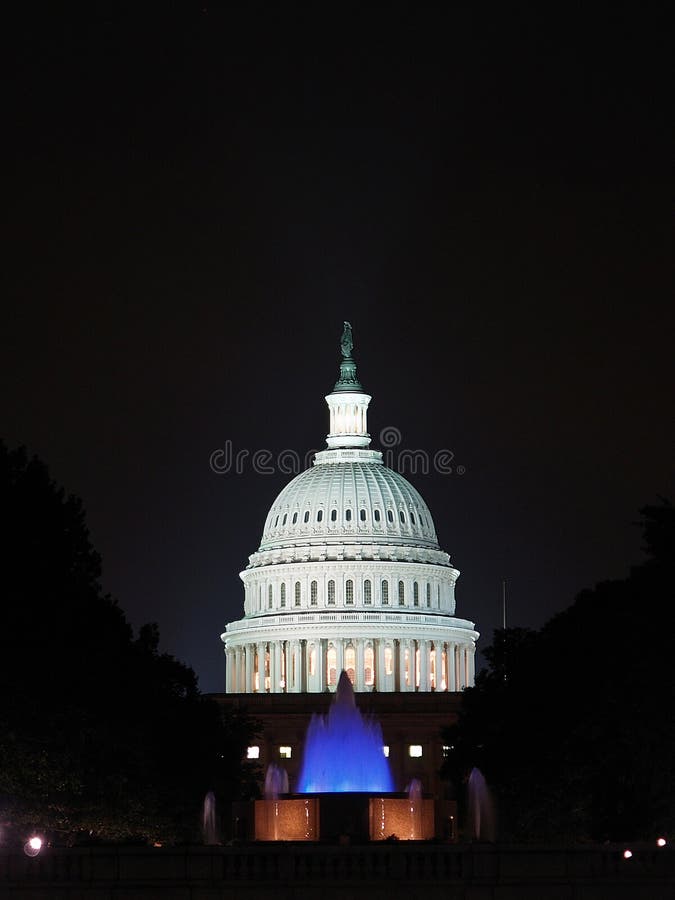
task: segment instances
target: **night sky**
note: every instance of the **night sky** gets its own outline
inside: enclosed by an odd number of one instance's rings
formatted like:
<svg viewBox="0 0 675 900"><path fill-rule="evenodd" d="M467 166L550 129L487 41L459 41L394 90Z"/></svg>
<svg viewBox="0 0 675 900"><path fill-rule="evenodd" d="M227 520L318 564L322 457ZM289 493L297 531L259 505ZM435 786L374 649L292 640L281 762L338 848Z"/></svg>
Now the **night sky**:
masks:
<svg viewBox="0 0 675 900"><path fill-rule="evenodd" d="M24 444L47 462L55 479L84 500L93 542L103 558L103 582L135 625L157 620L163 647L194 667L204 691L224 688L221 631L244 611L239 572L258 545L266 512L289 474L256 474L247 460L241 473L213 474L208 459L217 448L304 452L323 447L329 419L324 399L337 378L342 321L351 320L360 380L373 397L368 421L376 449L383 427L400 430L400 449L451 450L453 473L408 474L431 508L442 547L460 570L456 613L475 621L486 645L499 623L500 579L508 578L508 624L537 627L599 579L623 576L641 558L638 508L673 492L673 337L669 144L670 44L664 5L462 4L446 9L421 5L249 4L222 9L187 3L151 13L111 2L47 19L35 8L6 26L8 72L3 120L3 280L1 432L8 445Z"/></svg>

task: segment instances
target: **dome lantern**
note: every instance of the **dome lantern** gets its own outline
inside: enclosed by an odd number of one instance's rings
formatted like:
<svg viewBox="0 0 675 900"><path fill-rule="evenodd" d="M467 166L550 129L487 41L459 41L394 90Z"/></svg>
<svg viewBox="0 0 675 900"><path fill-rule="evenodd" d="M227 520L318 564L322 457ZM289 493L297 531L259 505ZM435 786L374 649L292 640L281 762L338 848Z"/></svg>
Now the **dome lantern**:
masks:
<svg viewBox="0 0 675 900"><path fill-rule="evenodd" d="M371 397L364 392L356 373L356 363L352 356L353 345L351 324L345 321L341 341L341 352L340 375L332 393L325 397L330 413L330 430L327 436L327 445L329 449L351 448L367 448L371 442L367 429L367 410Z"/></svg>

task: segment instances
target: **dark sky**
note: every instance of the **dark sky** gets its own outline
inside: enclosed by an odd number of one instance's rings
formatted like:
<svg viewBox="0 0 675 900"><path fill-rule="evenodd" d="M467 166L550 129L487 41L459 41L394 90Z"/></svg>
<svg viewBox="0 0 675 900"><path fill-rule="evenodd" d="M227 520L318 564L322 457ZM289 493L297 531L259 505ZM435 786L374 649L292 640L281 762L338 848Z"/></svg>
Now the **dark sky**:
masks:
<svg viewBox="0 0 675 900"><path fill-rule="evenodd" d="M211 472L209 455L229 441L234 450L322 448L329 421L323 398L336 380L342 320L352 321L360 378L373 397L369 419L375 447L384 426L401 430L400 449L451 450L464 473L409 476L431 507L441 544L461 571L457 613L476 622L486 644L499 620L500 579L508 578L509 624L538 626L598 579L621 576L641 557L637 510L660 495L673 497L673 335L669 155L670 42L664 5L451 4L452 9L419 5L255 4L214 9L189 2L151 12L94 2L82 11L46 19L35 9L5 27L10 76L3 114L3 280L1 430L10 447L22 443L49 463L54 478L84 499L94 544L103 556L105 582L135 626L157 620L164 647L195 667L203 690L223 689L224 665L219 633L244 610L239 573L258 544L266 512L289 475Z"/></svg>

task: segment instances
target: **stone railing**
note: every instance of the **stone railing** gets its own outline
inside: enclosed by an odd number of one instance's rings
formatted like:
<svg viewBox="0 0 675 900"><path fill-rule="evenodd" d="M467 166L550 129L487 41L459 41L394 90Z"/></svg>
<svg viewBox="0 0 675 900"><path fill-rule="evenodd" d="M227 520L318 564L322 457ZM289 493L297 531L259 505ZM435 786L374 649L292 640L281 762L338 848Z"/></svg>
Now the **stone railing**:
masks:
<svg viewBox="0 0 675 900"><path fill-rule="evenodd" d="M16 851L0 850L0 898L11 897L70 900L170 897L197 900L209 897L308 898L325 885L335 891L342 887L350 897L372 897L373 885L385 888L389 899L416 897L423 884L425 898L449 897L465 900L478 896L506 898L555 896L565 900L583 895L588 900L617 896L674 897L675 891L675 852L669 848L633 846L632 859L623 859L623 846L555 848L475 845L399 844L371 844L356 846L292 844L262 844L231 847L147 848L134 847L46 848L33 860Z"/></svg>

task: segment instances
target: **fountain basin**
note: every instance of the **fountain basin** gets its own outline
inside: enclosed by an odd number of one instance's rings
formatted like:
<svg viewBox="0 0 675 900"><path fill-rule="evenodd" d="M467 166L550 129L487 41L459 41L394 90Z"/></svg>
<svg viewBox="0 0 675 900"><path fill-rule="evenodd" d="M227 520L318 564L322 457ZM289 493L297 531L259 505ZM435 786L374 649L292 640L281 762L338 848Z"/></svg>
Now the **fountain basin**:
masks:
<svg viewBox="0 0 675 900"><path fill-rule="evenodd" d="M291 796L254 801L255 839L259 841L335 841L347 839L358 842L386 840L394 837L399 840L428 840L434 837L434 800L428 797L411 798L404 794L373 795L365 793L323 793L313 795Z"/></svg>

